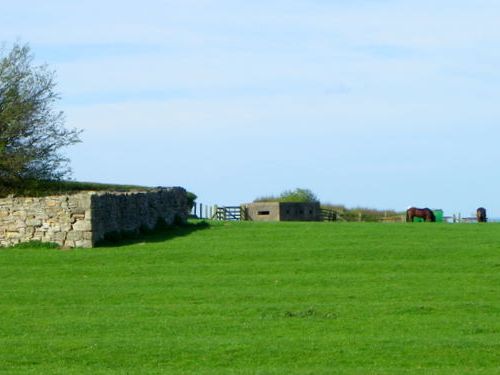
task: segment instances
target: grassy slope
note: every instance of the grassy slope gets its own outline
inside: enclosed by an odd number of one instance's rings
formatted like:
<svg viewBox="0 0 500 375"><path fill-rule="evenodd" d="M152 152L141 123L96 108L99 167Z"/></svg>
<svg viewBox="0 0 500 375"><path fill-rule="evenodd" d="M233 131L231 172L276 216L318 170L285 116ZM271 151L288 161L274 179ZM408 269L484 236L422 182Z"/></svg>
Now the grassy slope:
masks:
<svg viewBox="0 0 500 375"><path fill-rule="evenodd" d="M219 224L171 238L169 234L150 237L147 242L101 249L65 251L44 249L0 250L0 373L64 374L81 373L266 374L326 374L341 373L364 374L496 374L500 372L498 357L500 350L500 225L286 223L232 223Z"/></svg>

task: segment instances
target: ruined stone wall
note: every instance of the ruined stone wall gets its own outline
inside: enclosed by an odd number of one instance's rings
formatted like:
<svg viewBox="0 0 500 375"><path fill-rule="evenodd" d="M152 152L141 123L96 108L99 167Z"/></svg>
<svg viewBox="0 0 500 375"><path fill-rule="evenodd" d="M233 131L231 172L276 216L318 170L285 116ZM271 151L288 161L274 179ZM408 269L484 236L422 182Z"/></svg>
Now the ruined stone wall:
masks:
<svg viewBox="0 0 500 375"><path fill-rule="evenodd" d="M131 194L117 193L112 192L95 194L91 197L93 243L103 240L107 234L136 232L142 229L153 229L160 223L170 225L175 221L186 222L189 210L186 191L182 188L177 187L173 188L165 188L159 189L153 192L140 192Z"/></svg>
<svg viewBox="0 0 500 375"><path fill-rule="evenodd" d="M13 245L21 242L32 241L55 242L63 246L73 247L77 246L86 247L92 246L90 199L90 193L81 193L67 196L27 197L11 197L0 199L0 245L5 246Z"/></svg>
<svg viewBox="0 0 500 375"><path fill-rule="evenodd" d="M177 220L183 222L187 220L188 208L186 191L182 188L162 188L154 191L122 193L112 192L83 192L72 195L40 197L10 197L0 199L0 246L8 246L23 242L31 241L54 242L65 247L92 247L110 233L134 232L144 228L153 229L159 221L170 224Z"/></svg>

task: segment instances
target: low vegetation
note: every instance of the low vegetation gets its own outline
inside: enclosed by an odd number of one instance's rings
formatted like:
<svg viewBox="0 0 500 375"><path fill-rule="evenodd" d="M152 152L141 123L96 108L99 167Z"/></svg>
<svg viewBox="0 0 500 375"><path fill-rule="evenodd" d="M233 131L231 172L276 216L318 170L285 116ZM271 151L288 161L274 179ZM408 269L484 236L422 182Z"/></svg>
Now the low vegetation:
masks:
<svg viewBox="0 0 500 375"><path fill-rule="evenodd" d="M295 202L308 203L319 202L319 201L315 194L311 190L307 189L298 188L294 190L287 190L283 192L278 196L274 196L272 195L260 197L255 199L254 202Z"/></svg>
<svg viewBox="0 0 500 375"><path fill-rule="evenodd" d="M74 194L83 191L117 191L121 192L144 191L153 190L153 187L149 187L134 185L126 185L71 181L43 180L23 180L22 183L0 183L0 198L10 195L21 196L28 196L39 197L51 195L66 194ZM192 207L197 197L193 192L187 192L188 203Z"/></svg>
<svg viewBox="0 0 500 375"><path fill-rule="evenodd" d="M237 222L229 223L193 224L98 249L64 251L40 247L0 250L0 272L2 279L0 298L0 369L7 374L134 374L429 374L498 374L500 290L500 226L495 224L264 223Z"/></svg>
<svg viewBox="0 0 500 375"><path fill-rule="evenodd" d="M22 182L13 184L5 183L0 185L0 197L4 197L10 194L17 196L43 196L61 194L70 194L88 190L91 191L104 191L108 190L117 191L128 191L147 190L152 188L141 186L129 185L107 184L87 182L69 181L45 180L23 180Z"/></svg>
<svg viewBox="0 0 500 375"><path fill-rule="evenodd" d="M327 209L331 209L338 213L339 220L352 221L358 221L375 222L387 220L388 221L404 221L401 219L405 216L405 212L400 212L393 210L383 210L370 208L358 207L353 208L349 208L343 205L329 204L322 204L321 207Z"/></svg>

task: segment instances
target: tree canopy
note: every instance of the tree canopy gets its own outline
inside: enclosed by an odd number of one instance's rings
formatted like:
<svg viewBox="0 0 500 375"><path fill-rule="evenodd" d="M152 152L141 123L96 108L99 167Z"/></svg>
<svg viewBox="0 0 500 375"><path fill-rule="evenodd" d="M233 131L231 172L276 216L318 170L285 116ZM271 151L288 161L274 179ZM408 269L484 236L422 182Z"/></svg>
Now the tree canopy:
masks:
<svg viewBox="0 0 500 375"><path fill-rule="evenodd" d="M58 180L70 174L69 161L61 152L62 147L79 142L79 131L75 129L65 129L63 112L55 110L54 105L60 96L55 92L54 72L48 69L47 65L34 66L33 57L29 45L14 44L8 52L3 48L0 52L0 184L20 183L24 180Z"/></svg>
<svg viewBox="0 0 500 375"><path fill-rule="evenodd" d="M319 200L313 192L308 189L298 188L294 190L287 190L282 192L278 197L274 196L267 196L258 198L253 201L255 202L275 201L284 202L303 202L307 203L318 202Z"/></svg>

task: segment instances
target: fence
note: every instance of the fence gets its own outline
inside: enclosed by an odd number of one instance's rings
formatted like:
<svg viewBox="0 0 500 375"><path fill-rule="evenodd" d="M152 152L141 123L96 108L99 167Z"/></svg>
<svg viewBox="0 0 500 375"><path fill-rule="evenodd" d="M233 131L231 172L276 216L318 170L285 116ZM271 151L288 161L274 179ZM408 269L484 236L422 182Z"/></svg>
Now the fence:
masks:
<svg viewBox="0 0 500 375"><path fill-rule="evenodd" d="M243 211L242 207L238 206L226 206L224 207L216 207L215 213L211 218L216 220L227 221L240 221L245 218L244 217L245 215L241 213Z"/></svg>
<svg viewBox="0 0 500 375"><path fill-rule="evenodd" d="M191 216L197 218L202 219L206 219L226 221L239 221L244 219L243 207L237 206L224 206L220 207L216 205L212 206L205 205L201 204L195 204L192 209Z"/></svg>
<svg viewBox="0 0 500 375"><path fill-rule="evenodd" d="M345 221L339 214L336 210L329 208L321 208L320 217L321 221L336 221L340 219L341 220Z"/></svg>
<svg viewBox="0 0 500 375"><path fill-rule="evenodd" d="M191 213L191 216L196 218L203 219L211 219L214 215L215 211L216 213L217 206L215 206L203 205L202 203L196 204L196 202L193 206Z"/></svg>

